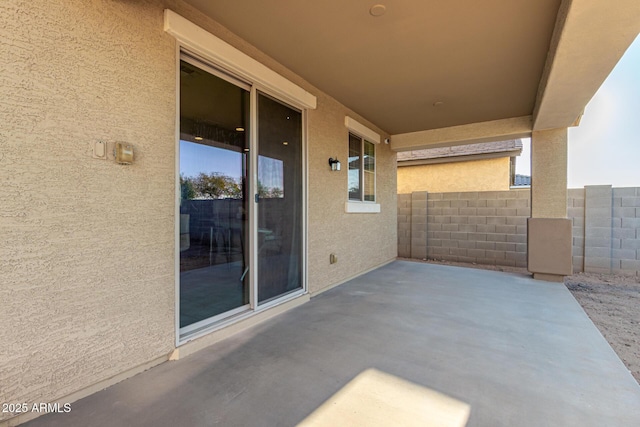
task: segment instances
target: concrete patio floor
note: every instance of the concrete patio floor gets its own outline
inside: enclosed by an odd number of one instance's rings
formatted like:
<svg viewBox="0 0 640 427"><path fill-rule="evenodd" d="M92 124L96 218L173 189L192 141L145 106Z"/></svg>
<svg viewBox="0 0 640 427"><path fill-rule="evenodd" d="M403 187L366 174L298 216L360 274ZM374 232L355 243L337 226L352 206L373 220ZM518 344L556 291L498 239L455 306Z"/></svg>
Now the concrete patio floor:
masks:
<svg viewBox="0 0 640 427"><path fill-rule="evenodd" d="M358 375L371 368L445 395L470 406L469 426L640 426L640 387L563 284L535 281L523 275L401 261L396 261L315 297L306 304L179 361L168 362L72 404L69 414L49 414L26 424L30 426L295 426Z"/></svg>

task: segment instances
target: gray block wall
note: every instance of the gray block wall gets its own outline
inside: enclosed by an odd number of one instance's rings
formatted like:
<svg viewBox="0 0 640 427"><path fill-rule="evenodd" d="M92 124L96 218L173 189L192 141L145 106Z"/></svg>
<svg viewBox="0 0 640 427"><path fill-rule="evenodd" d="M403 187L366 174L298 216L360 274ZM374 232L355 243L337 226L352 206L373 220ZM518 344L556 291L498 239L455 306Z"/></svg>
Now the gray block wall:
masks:
<svg viewBox="0 0 640 427"><path fill-rule="evenodd" d="M633 187L627 188L613 188L609 186L588 186L583 189L569 190L569 200L568 216L574 220L574 271L580 271L596 273L610 273L630 275L640 275L640 188Z"/></svg>
<svg viewBox="0 0 640 427"><path fill-rule="evenodd" d="M503 192L412 193L412 219L402 218L403 223L398 223L399 231L407 228L407 223L411 221L411 257L484 264L526 267L526 221L530 214L530 198L528 189ZM406 256L406 240L402 240L399 256ZM399 200L408 201L407 195L400 195Z"/></svg>
<svg viewBox="0 0 640 427"><path fill-rule="evenodd" d="M634 273L640 276L640 188L613 188L612 193L612 231L611 240L612 244L611 261L612 272L625 274Z"/></svg>
<svg viewBox="0 0 640 427"><path fill-rule="evenodd" d="M526 222L530 214L530 189L514 189L501 192L468 192L434 193L422 192L398 195L398 254L402 257L453 261L495 265L526 267L527 252L527 235ZM567 217L571 219L573 227L573 272L615 273L619 274L640 275L640 188L613 188L609 186L588 186L583 189L568 189Z"/></svg>
<svg viewBox="0 0 640 427"><path fill-rule="evenodd" d="M412 216L411 223L411 258L426 259L427 257L427 230L428 226L427 221L428 216L427 209L427 202L428 192L413 192L411 195L411 212Z"/></svg>
<svg viewBox="0 0 640 427"><path fill-rule="evenodd" d="M584 255L584 271L596 273L611 273L611 255L612 213L612 186L589 186L585 188L585 210Z"/></svg>
<svg viewBox="0 0 640 427"><path fill-rule="evenodd" d="M585 239L584 235L585 225L585 193L584 189L568 189L568 198L567 217L572 219L572 228L573 240L572 244L573 260L573 272L580 272L584 271L584 245Z"/></svg>
<svg viewBox="0 0 640 427"><path fill-rule="evenodd" d="M398 213L397 217L398 225L398 257L411 258L411 221L412 217L411 204L411 194L398 194L397 200L398 206Z"/></svg>

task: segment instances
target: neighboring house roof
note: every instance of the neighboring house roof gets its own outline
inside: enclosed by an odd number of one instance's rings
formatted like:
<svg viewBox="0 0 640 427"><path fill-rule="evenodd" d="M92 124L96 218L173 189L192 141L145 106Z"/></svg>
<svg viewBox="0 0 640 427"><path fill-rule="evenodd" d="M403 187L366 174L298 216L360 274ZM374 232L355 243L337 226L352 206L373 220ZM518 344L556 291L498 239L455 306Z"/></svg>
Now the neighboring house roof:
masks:
<svg viewBox="0 0 640 427"><path fill-rule="evenodd" d="M429 164L454 162L492 158L505 157L512 157L520 155L522 151L522 143L520 139L514 140L480 143L426 149L402 152L398 152L397 156L398 166L405 166Z"/></svg>
<svg viewBox="0 0 640 427"><path fill-rule="evenodd" d="M516 174L513 186L530 186L531 184L531 176Z"/></svg>

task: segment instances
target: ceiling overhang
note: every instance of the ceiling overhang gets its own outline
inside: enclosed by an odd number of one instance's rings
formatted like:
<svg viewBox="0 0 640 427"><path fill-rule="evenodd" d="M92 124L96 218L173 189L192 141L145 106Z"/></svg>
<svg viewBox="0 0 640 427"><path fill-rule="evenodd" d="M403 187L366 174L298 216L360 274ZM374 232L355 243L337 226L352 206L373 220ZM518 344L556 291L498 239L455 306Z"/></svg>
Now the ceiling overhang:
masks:
<svg viewBox="0 0 640 427"><path fill-rule="evenodd" d="M595 94L640 31L640 3L636 0L622 0L613 4L599 0L563 0L559 11L551 43L537 95L534 110L527 123L521 118L507 119L486 123L477 123L447 128L396 135L392 135L392 148L396 151L498 140L504 137L528 137L532 131L538 131L578 126L586 105ZM511 129L513 133L504 134Z"/></svg>
<svg viewBox="0 0 640 427"><path fill-rule="evenodd" d="M226 28L219 32L230 37L240 37L311 84L307 90L319 89L391 135L391 148L397 151L526 137L533 131L569 127L577 124L583 110L640 30L640 0L538 0L530 2L515 2L511 0L438 2L431 0L380 0L386 7L386 14L376 17L369 10L372 4L339 0L304 2L297 0L185 0Z"/></svg>
<svg viewBox="0 0 640 427"><path fill-rule="evenodd" d="M399 134L531 115L561 0L539 0L533 1L493 0L489 3L475 0L440 1L432 0L380 0L386 7L383 16L374 16L370 8L377 2L326 0L314 2L295 0L184 0L222 25L219 32L228 42L242 44L240 40L231 40L236 35L279 64L266 60L266 65L277 68L281 65L332 97L388 134Z"/></svg>
<svg viewBox="0 0 640 427"><path fill-rule="evenodd" d="M522 138L530 136L532 127L532 116L514 118L449 127L402 134L392 135L391 140L391 148L395 151L405 151L448 146Z"/></svg>
<svg viewBox="0 0 640 427"><path fill-rule="evenodd" d="M640 32L640 0L617 0L613 2L598 0L564 0L560 8L547 60L539 88L533 115L533 131L569 127L578 124L584 108L616 65L624 53Z"/></svg>

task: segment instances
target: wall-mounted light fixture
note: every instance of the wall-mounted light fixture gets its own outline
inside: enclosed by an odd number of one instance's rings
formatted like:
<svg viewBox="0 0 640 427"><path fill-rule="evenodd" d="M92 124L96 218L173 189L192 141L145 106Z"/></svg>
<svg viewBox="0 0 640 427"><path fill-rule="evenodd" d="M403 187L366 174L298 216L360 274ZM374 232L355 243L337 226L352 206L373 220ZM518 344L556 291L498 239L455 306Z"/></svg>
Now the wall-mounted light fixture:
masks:
<svg viewBox="0 0 640 427"><path fill-rule="evenodd" d="M134 162L134 148L132 144L125 142L115 142L111 141L97 140L92 143L93 147L92 153L92 157L96 159L107 160L114 160L117 164L129 165Z"/></svg>
<svg viewBox="0 0 640 427"><path fill-rule="evenodd" d="M336 158L337 159L331 158L329 158L328 162L330 166L332 171L340 171L341 166L340 161Z"/></svg>
<svg viewBox="0 0 640 427"><path fill-rule="evenodd" d="M127 165L132 164L134 160L134 150L132 145L124 142L115 142L115 161L120 164Z"/></svg>

